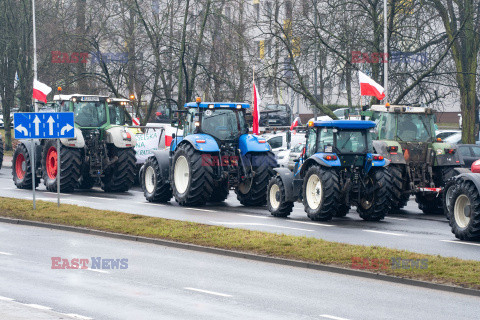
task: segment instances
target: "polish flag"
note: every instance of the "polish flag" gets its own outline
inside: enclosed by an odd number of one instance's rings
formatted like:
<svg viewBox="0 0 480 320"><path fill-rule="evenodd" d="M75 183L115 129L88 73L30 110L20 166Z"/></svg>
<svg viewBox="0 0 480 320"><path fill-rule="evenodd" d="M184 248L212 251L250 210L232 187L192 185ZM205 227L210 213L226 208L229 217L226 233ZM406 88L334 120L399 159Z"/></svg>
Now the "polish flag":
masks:
<svg viewBox="0 0 480 320"><path fill-rule="evenodd" d="M259 123L260 117L259 106L261 101L260 98L256 89L255 83L253 81L253 127L252 125L253 134L259 134Z"/></svg>
<svg viewBox="0 0 480 320"><path fill-rule="evenodd" d="M375 96L378 100L382 100L385 96L384 92L384 88L377 83L369 77L360 71L359 72L359 79L361 92L361 96Z"/></svg>
<svg viewBox="0 0 480 320"><path fill-rule="evenodd" d="M45 84L40 82L35 79L34 78L33 89L33 93L32 97L37 100L42 101L45 103L47 102L47 96L52 90L52 88L51 88Z"/></svg>
<svg viewBox="0 0 480 320"><path fill-rule="evenodd" d="M298 117L296 117L291 125L290 130L292 130L299 125L300 121L300 118Z"/></svg>

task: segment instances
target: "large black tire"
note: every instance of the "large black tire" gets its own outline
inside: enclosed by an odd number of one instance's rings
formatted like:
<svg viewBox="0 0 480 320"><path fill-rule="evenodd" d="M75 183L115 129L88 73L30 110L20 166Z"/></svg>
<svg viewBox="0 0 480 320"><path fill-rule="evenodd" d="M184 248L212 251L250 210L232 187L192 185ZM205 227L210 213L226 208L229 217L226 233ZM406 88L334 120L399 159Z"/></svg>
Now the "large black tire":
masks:
<svg viewBox="0 0 480 320"><path fill-rule="evenodd" d="M60 152L61 167L60 192L72 192L78 185L79 180L81 176L82 156L82 150L77 148L71 148L61 145ZM57 160L57 140L47 140L43 147L41 160L42 164L42 177L47 190L53 192L57 192L57 167L58 169Z"/></svg>
<svg viewBox="0 0 480 320"><path fill-rule="evenodd" d="M14 152L12 162L12 172L13 180L17 188L22 189L32 189L32 167L30 153L29 151L23 143L19 143ZM35 182L35 189L39 184L40 180L37 176Z"/></svg>
<svg viewBox="0 0 480 320"><path fill-rule="evenodd" d="M118 148L114 147L114 153L118 158L116 162L109 168L102 179L102 189L106 192L126 192L133 186L135 178L136 170L136 163L135 150L132 148Z"/></svg>
<svg viewBox="0 0 480 320"><path fill-rule="evenodd" d="M2 139L0 135L0 169L1 169L3 164L4 148L3 140Z"/></svg>
<svg viewBox="0 0 480 320"><path fill-rule="evenodd" d="M453 192L457 186L456 179L457 178L453 177L446 182L444 188L443 186L442 194L442 198L443 212L446 218L449 219L449 209L452 198Z"/></svg>
<svg viewBox="0 0 480 320"><path fill-rule="evenodd" d="M254 176L250 183L244 182L239 185L236 189L237 198L242 205L247 206L264 206L267 202L267 187L270 179L274 174L273 167L274 169L277 165L274 154L270 152L264 152L260 153L247 153L244 160L246 166L251 166L254 172Z"/></svg>
<svg viewBox="0 0 480 320"><path fill-rule="evenodd" d="M339 206L340 196L340 190L338 174L333 170L314 165L307 169L304 179L302 191L304 209L310 219L316 221L329 221L336 214ZM321 189L313 186L318 179ZM319 199L316 197L309 196L310 193L320 195ZM315 200L319 200L317 205Z"/></svg>
<svg viewBox="0 0 480 320"><path fill-rule="evenodd" d="M92 177L90 174L90 170L89 165L84 165L81 172L81 176L79 180L79 183L77 187L79 189L87 190L93 188L98 179L99 178Z"/></svg>
<svg viewBox="0 0 480 320"><path fill-rule="evenodd" d="M334 215L334 217L345 217L349 212L351 207L348 205L342 203L340 204L339 204L337 212Z"/></svg>
<svg viewBox="0 0 480 320"><path fill-rule="evenodd" d="M208 201L209 202L222 202L226 200L229 194L229 190L228 181L226 180L214 184L213 191Z"/></svg>
<svg viewBox="0 0 480 320"><path fill-rule="evenodd" d="M480 196L479 191L471 181L460 179L459 178L453 191L451 200L449 206L448 215L452 233L454 233L456 238L463 240L480 240Z"/></svg>
<svg viewBox="0 0 480 320"><path fill-rule="evenodd" d="M370 171L368 176L370 180L367 184L367 189L370 185L371 190L363 190L361 197L360 202L357 206L357 211L362 219L368 221L378 221L384 219L391 209L391 178L389 172L384 168L378 168Z"/></svg>
<svg viewBox="0 0 480 320"><path fill-rule="evenodd" d="M408 203L410 194L406 193L407 189L408 183L407 177L405 173L405 168L390 164L387 168L391 177L391 184L392 188L391 197L391 201L392 211L396 211L401 209Z"/></svg>
<svg viewBox="0 0 480 320"><path fill-rule="evenodd" d="M202 153L194 149L189 143L185 143L178 147L178 148L175 152L171 170L171 178L172 188L175 199L180 205L187 206L198 206L203 205L210 199L213 192L213 166L202 165ZM184 176L188 180L183 180L181 176L181 170L185 170Z"/></svg>
<svg viewBox="0 0 480 320"><path fill-rule="evenodd" d="M267 203L268 209L273 216L278 217L285 217L289 216L293 209L294 203L290 201L285 201L285 188L284 184L282 180L279 176L275 176L270 179L267 189Z"/></svg>
<svg viewBox="0 0 480 320"><path fill-rule="evenodd" d="M169 181L162 177L160 167L156 158L154 157L149 157L146 161L143 168L141 176L141 184L146 200L150 202L168 202L172 197L172 190Z"/></svg>

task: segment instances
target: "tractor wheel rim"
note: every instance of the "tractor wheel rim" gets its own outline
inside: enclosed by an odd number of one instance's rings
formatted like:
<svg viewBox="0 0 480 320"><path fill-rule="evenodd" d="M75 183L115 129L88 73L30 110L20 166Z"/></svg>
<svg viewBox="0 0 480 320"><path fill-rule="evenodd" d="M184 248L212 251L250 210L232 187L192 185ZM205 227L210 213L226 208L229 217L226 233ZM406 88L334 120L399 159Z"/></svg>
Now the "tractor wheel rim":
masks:
<svg viewBox="0 0 480 320"><path fill-rule="evenodd" d="M180 194L184 194L187 189L189 182L189 175L190 177L189 167L187 159L183 156L181 156L176 160L174 170L174 177L175 187Z"/></svg>
<svg viewBox="0 0 480 320"><path fill-rule="evenodd" d="M46 157L46 168L47 174L50 179L55 179L57 175L58 166L57 159L57 149L53 146L48 149Z"/></svg>
<svg viewBox="0 0 480 320"><path fill-rule="evenodd" d="M455 202L454 213L454 215L455 221L460 228L466 228L468 225L470 221L471 211L471 205L470 200L466 195L462 194L457 197L457 198Z"/></svg>
<svg viewBox="0 0 480 320"><path fill-rule="evenodd" d="M16 175L18 179L22 179L25 177L26 171L26 163L24 155L21 153L17 155L15 162L15 169Z"/></svg>
<svg viewBox="0 0 480 320"><path fill-rule="evenodd" d="M253 178L245 180L244 181L240 183L238 187L239 191L243 194L247 194L251 189L253 180Z"/></svg>
<svg viewBox="0 0 480 320"><path fill-rule="evenodd" d="M155 171L152 166L148 166L145 173L145 185L147 192L151 194L154 192L156 184L156 178Z"/></svg>
<svg viewBox="0 0 480 320"><path fill-rule="evenodd" d="M321 179L316 174L312 174L309 178L307 182L306 190L306 194L307 202L310 208L315 210L316 209L321 205L323 194L323 189Z"/></svg>
<svg viewBox="0 0 480 320"><path fill-rule="evenodd" d="M452 186L448 188L445 194L445 204L448 210L450 206L451 198L453 194L454 188L455 190L454 186Z"/></svg>
<svg viewBox="0 0 480 320"><path fill-rule="evenodd" d="M278 200L277 199L277 194L281 192L280 191L278 184L277 185L276 183L271 186L269 193L270 204L273 209L277 209L280 205L280 201Z"/></svg>

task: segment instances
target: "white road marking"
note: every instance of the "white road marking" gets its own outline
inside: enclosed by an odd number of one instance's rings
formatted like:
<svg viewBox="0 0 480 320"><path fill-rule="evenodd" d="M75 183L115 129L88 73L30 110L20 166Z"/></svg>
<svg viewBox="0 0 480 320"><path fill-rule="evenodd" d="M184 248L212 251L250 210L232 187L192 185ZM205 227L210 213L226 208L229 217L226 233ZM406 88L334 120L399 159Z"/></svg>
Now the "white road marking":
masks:
<svg viewBox="0 0 480 320"><path fill-rule="evenodd" d="M5 252L0 252L0 254L5 255L13 255L13 254Z"/></svg>
<svg viewBox="0 0 480 320"><path fill-rule="evenodd" d="M349 320L349 319L338 317L330 315L320 315L320 317L331 319L336 320Z"/></svg>
<svg viewBox="0 0 480 320"><path fill-rule="evenodd" d="M480 246L480 243L473 243L461 241L451 240L439 240L443 242L448 242L452 243L461 244L477 246Z"/></svg>
<svg viewBox="0 0 480 320"><path fill-rule="evenodd" d="M70 313L66 314L68 313L63 313L63 315L64 315L75 318L76 319L89 320L93 320L93 318L88 317L76 314Z"/></svg>
<svg viewBox="0 0 480 320"><path fill-rule="evenodd" d="M83 270L86 270L95 272L108 274L109 272L104 270L96 269L95 269L88 268Z"/></svg>
<svg viewBox="0 0 480 320"><path fill-rule="evenodd" d="M52 310L52 308L36 304L25 304L23 305L28 306L32 308L43 310Z"/></svg>
<svg viewBox="0 0 480 320"><path fill-rule="evenodd" d="M300 221L292 220L286 220L289 222L303 224L313 225L318 226L333 227L335 225L324 224L313 222Z"/></svg>
<svg viewBox="0 0 480 320"><path fill-rule="evenodd" d="M1 296L0 295L0 300L3 301L14 301L14 299Z"/></svg>
<svg viewBox="0 0 480 320"><path fill-rule="evenodd" d="M397 220L402 221L407 221L408 219L401 218L389 217L385 217L385 219Z"/></svg>
<svg viewBox="0 0 480 320"><path fill-rule="evenodd" d="M384 234L389 235L400 236L404 236L406 235L397 233L389 232L380 231L372 230L364 230L366 229L362 230L362 231L374 233Z"/></svg>
<svg viewBox="0 0 480 320"><path fill-rule="evenodd" d="M218 212L220 211L212 210L205 209L193 208L186 208L186 209L198 211L209 212Z"/></svg>
<svg viewBox="0 0 480 320"><path fill-rule="evenodd" d="M87 198L98 199L111 201L118 200L118 199L107 198L103 197L89 196L87 196Z"/></svg>
<svg viewBox="0 0 480 320"><path fill-rule="evenodd" d="M228 294L221 293L205 290L194 288L188 287L183 288L187 290L194 291L208 294L215 295L225 297L232 297L232 295L228 295Z"/></svg>
<svg viewBox="0 0 480 320"><path fill-rule="evenodd" d="M211 223L223 225L234 225L253 226L263 226L279 228L286 229L297 230L310 232L314 232L314 230L305 229L299 228L289 227L276 225L257 223L240 223L228 222L212 221L208 221Z"/></svg>
<svg viewBox="0 0 480 320"><path fill-rule="evenodd" d="M143 204L144 204L156 206L165 206L165 205L157 203L153 203L149 202L145 201L147 202L138 202L136 203Z"/></svg>
<svg viewBox="0 0 480 320"><path fill-rule="evenodd" d="M270 219L270 217L263 216L259 216L246 214L237 214L240 216L251 217L261 219Z"/></svg>

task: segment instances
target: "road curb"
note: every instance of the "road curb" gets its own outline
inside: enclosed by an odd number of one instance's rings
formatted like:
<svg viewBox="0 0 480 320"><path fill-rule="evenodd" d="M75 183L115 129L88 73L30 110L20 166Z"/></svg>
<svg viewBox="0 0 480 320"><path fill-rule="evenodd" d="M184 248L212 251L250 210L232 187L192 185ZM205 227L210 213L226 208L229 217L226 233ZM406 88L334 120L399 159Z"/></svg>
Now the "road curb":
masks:
<svg viewBox="0 0 480 320"><path fill-rule="evenodd" d="M480 290L465 288L461 287L404 278L345 268L334 266L324 265L294 260L254 254L224 249L209 247L186 243L177 242L169 240L151 238L129 235L78 227L18 219L0 217L0 222L30 226L40 227L80 233L131 241L160 245L169 247L189 250L251 260L255 261L271 263L287 266L297 267L346 275L401 284L454 293L480 297Z"/></svg>

